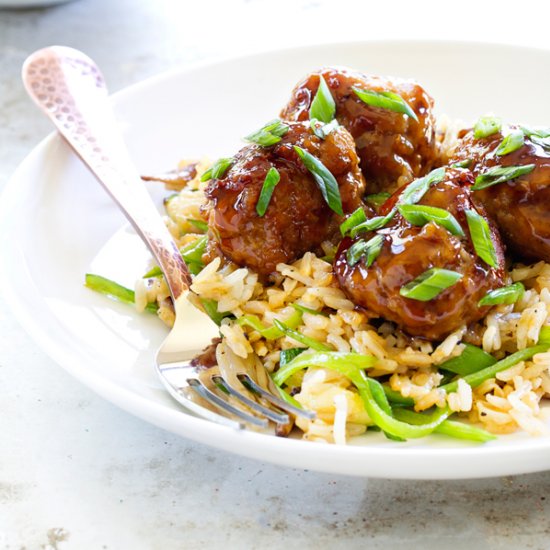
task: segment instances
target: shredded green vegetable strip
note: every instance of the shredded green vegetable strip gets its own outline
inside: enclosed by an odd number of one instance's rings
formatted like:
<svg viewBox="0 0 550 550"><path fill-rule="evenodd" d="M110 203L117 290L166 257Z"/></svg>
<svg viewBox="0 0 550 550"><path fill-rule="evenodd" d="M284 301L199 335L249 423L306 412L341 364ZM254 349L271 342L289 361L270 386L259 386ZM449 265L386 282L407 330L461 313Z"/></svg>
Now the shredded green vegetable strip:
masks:
<svg viewBox="0 0 550 550"><path fill-rule="evenodd" d="M508 369L520 362L530 359L536 354L546 352L550 347L550 343L546 343L539 345L533 346L516 352L490 366L471 374L466 375L462 379L474 388L478 386L487 380L494 377L499 373ZM448 393L455 392L458 386L458 380L454 381L439 387Z"/></svg>
<svg viewBox="0 0 550 550"><path fill-rule="evenodd" d="M434 433L443 434L455 438L483 442L494 440L496 436L480 428L457 421L447 420L446 419L434 429ZM424 414L414 412L406 409L397 408L393 410L394 416L399 420L412 424L420 425L424 423L426 419Z"/></svg>
<svg viewBox="0 0 550 550"><path fill-rule="evenodd" d="M90 289L105 295L117 301L128 304L132 304L135 303L135 292L109 279L95 274L85 274L85 286ZM150 312L156 313L158 309L158 305L155 303L148 303L145 309Z"/></svg>
<svg viewBox="0 0 550 550"><path fill-rule="evenodd" d="M278 323L289 330L297 327L301 324L302 318L302 312L298 310L295 310L290 317L285 320L286 325L277 320L273 321L275 326L267 327L263 324L257 316L252 314L246 314L236 320L236 323L242 326L247 326L260 333L262 337L268 340L274 340L282 337L285 333L278 325Z"/></svg>
<svg viewBox="0 0 550 550"><path fill-rule="evenodd" d="M331 352L323 352L303 353L274 374L273 379L277 385L281 386L288 377L300 370L312 366L333 370L349 378L356 387L363 401L367 413L373 422L385 432L402 439L419 438L428 435L451 414L450 408L446 407L437 410L430 415L425 415L425 422L421 425L411 425L396 419L377 403L371 389L371 385L363 369L368 368L376 363L376 358L369 356L353 353Z"/></svg>

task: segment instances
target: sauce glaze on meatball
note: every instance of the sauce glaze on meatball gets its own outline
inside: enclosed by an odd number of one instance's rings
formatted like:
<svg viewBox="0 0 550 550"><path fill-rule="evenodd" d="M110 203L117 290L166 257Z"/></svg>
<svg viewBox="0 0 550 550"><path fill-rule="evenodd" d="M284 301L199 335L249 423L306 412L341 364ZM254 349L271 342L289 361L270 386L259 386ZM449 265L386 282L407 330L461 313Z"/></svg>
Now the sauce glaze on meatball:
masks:
<svg viewBox="0 0 550 550"><path fill-rule="evenodd" d="M376 232L384 237L381 253L370 267L366 267L364 256L354 267L348 263L347 252L354 241L349 238L343 239L335 259L334 268L340 286L353 302L374 315L393 321L411 335L436 340L441 339L461 326L481 319L488 311L487 307L478 307L478 302L487 292L504 285L504 256L498 233L491 227L492 239L498 258L498 268L492 268L477 256L469 232L465 211L472 209L485 216L483 208L473 204L470 188L473 178L467 170L447 168L444 180L432 186L419 203L446 209L457 219L466 237L455 236L441 226L431 222L421 227L412 225L397 212L392 224ZM404 297L400 294L400 289L431 268L442 268L454 271L464 275L459 281L432 299L424 302ZM393 206L397 197L388 199ZM371 232L365 239L373 237Z"/></svg>
<svg viewBox="0 0 550 550"><path fill-rule="evenodd" d="M281 113L282 119L304 121L309 119L309 109L319 86L320 74L324 78L336 103L336 120L349 130L355 141L369 193L384 191L392 192L415 177L426 173L438 162L439 148L435 133L435 121L432 113L433 101L420 85L412 81L374 76L369 76L343 68L326 68L309 75L294 88L290 100ZM376 92L389 92L400 95L417 115L418 122L406 115L384 108L367 105L353 91L353 87Z"/></svg>
<svg viewBox="0 0 550 550"><path fill-rule="evenodd" d="M224 255L237 264L249 267L262 274L268 274L276 270L276 264L292 262L308 251L316 251L323 242L335 235L343 218L334 213L326 203L316 182L292 146L297 145L319 159L335 178L339 187L344 214L349 213L362 206L361 198L365 189L365 182L359 167L359 162L352 137L343 127L336 128L323 140L314 135L308 123L289 123L289 130L278 144L268 147L249 145L240 150L234 158L234 162L223 178L212 180L206 190L209 231L211 238ZM272 166L279 171L280 181L275 187L265 215L259 217L256 207L266 175Z"/></svg>
<svg viewBox="0 0 550 550"><path fill-rule="evenodd" d="M499 132L481 139L474 139L474 131L469 131L460 142L450 163L471 161L470 167L475 177L494 167L522 166L534 163L535 167L532 172L509 181L497 184L475 192L473 197L483 204L489 214L494 220L509 251L522 258L550 261L550 151L526 136L523 146L508 154L500 156L495 153L504 136ZM510 130L518 130L513 125Z"/></svg>

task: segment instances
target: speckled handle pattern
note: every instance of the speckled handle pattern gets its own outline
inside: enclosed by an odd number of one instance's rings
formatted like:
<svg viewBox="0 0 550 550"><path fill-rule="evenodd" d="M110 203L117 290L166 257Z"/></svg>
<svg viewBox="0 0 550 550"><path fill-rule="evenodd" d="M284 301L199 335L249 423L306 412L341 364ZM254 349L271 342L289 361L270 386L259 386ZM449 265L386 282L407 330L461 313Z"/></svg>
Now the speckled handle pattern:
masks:
<svg viewBox="0 0 550 550"><path fill-rule="evenodd" d="M176 245L154 205L129 157L111 107L104 79L94 62L80 51L65 47L54 46L34 52L26 61L23 67L23 81L28 93L53 122L61 134L109 193L125 214L136 230L149 247L164 272L173 297L177 299L191 283L191 277Z"/></svg>

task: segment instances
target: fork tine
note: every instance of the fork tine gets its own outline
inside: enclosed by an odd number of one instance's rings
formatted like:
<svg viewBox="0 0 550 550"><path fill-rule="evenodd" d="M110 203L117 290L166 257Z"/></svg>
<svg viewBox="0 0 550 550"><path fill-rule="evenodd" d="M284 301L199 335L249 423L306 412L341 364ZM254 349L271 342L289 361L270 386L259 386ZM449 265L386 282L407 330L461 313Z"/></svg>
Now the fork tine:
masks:
<svg viewBox="0 0 550 550"><path fill-rule="evenodd" d="M213 382L222 386L224 390L225 390L244 404L256 412L268 418L278 424L288 424L290 420L287 414L280 414L250 399L227 383L221 376L216 375L211 378Z"/></svg>
<svg viewBox="0 0 550 550"><path fill-rule="evenodd" d="M217 413L194 401L196 393L190 387L177 387L173 385L163 376L162 371L157 371L161 374L160 378L164 386L172 397L179 403L199 416L206 419L238 430L243 429L246 427L243 422L237 421Z"/></svg>
<svg viewBox="0 0 550 550"><path fill-rule="evenodd" d="M198 380L193 378L187 380L190 387L191 387L202 397L219 408L230 414L232 414L251 424L264 428L268 426L268 422L266 419L262 419L247 413L234 406L217 395Z"/></svg>
<svg viewBox="0 0 550 550"><path fill-rule="evenodd" d="M236 376L247 388L263 397L277 407L290 413L310 420L315 419L317 413L304 409L298 408L275 396L260 386L247 374L240 374Z"/></svg>

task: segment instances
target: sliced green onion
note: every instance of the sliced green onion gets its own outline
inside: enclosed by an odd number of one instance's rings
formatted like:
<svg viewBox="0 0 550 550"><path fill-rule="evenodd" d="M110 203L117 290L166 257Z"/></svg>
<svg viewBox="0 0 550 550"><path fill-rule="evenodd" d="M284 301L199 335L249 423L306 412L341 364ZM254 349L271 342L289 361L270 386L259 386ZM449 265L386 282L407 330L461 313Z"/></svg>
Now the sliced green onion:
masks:
<svg viewBox="0 0 550 550"><path fill-rule="evenodd" d="M434 433L446 435L454 438L482 442L495 440L496 436L480 428L457 421L445 420L434 429ZM415 412L404 409L395 409L393 412L396 419L415 425L423 424L426 419L425 414Z"/></svg>
<svg viewBox="0 0 550 550"><path fill-rule="evenodd" d="M327 317L329 316L329 314L322 311L318 311L296 303L292 303L291 305L294 309L303 313L306 313L314 315L319 315Z"/></svg>
<svg viewBox="0 0 550 550"><path fill-rule="evenodd" d="M501 130L502 124L501 119L493 116L484 116L479 118L474 127L474 138L477 139L485 138L497 133Z"/></svg>
<svg viewBox="0 0 550 550"><path fill-rule="evenodd" d="M188 218L186 221L194 226L200 231L204 233L206 233L208 229L208 223L202 220Z"/></svg>
<svg viewBox="0 0 550 550"><path fill-rule="evenodd" d="M451 234L459 236L464 236L464 231L454 216L449 212L443 209L431 206L419 205L411 205L406 204L402 205L398 205L398 210L405 219L415 226L422 226L430 222L433 222L442 227L448 230Z"/></svg>
<svg viewBox="0 0 550 550"><path fill-rule="evenodd" d="M85 286L90 289L122 303L131 304L135 304L135 292L111 280L96 274L88 274L85 275ZM148 303L145 309L150 312L155 313L158 309L158 305L155 303Z"/></svg>
<svg viewBox="0 0 550 550"><path fill-rule="evenodd" d="M154 266L147 272L142 276L143 279L147 279L160 277L164 274L159 266Z"/></svg>
<svg viewBox="0 0 550 550"><path fill-rule="evenodd" d="M258 130L246 136L243 140L257 144L263 147L268 147L279 143L284 135L288 132L290 127L279 119L274 119L266 124Z"/></svg>
<svg viewBox="0 0 550 550"><path fill-rule="evenodd" d="M367 219L366 215L363 208L359 207L349 216L346 219L340 226L340 231L342 236L345 236L347 232L351 230L354 227L366 221Z"/></svg>
<svg viewBox="0 0 550 550"><path fill-rule="evenodd" d="M495 151L495 154L499 156L504 156L513 152L521 148L524 144L524 133L520 130L514 130L504 138L500 144Z"/></svg>
<svg viewBox="0 0 550 550"><path fill-rule="evenodd" d="M216 161L210 168L203 173L200 179L201 182L205 182L211 179L219 179L223 178L225 174L232 164L233 164L234 160L231 156L231 158L221 158Z"/></svg>
<svg viewBox="0 0 550 550"><path fill-rule="evenodd" d="M311 366L315 366L335 371L347 377L356 387L362 399L367 413L373 422L385 432L402 439L417 438L428 435L452 413L447 406L437 410L431 415L426 415L424 424L414 426L398 420L384 410L376 401L373 395L369 381L364 370L376 364L376 358L354 353L330 352L309 352L300 355L284 367L275 373L273 380L279 387L292 375L298 371Z"/></svg>
<svg viewBox="0 0 550 550"><path fill-rule="evenodd" d="M338 183L330 171L325 167L321 161L299 146L294 146L294 149L308 170L314 178L322 194L325 201L332 210L339 215L343 215L343 211L341 198Z"/></svg>
<svg viewBox="0 0 550 550"><path fill-rule="evenodd" d="M432 185L434 185L440 182L444 179L446 171L445 166L434 170L425 176L415 180L409 184L401 194L398 200L398 204L417 204L423 197Z"/></svg>
<svg viewBox="0 0 550 550"><path fill-rule="evenodd" d="M428 270L407 284L400 288L400 295L407 298L422 301L428 301L433 299L446 289L454 285L458 280L462 279L463 275L454 271L440 268L433 268Z"/></svg>
<svg viewBox="0 0 550 550"><path fill-rule="evenodd" d="M198 274L204 267L204 264L202 260L208 241L208 237L204 235L181 249L180 251L185 262L190 272L194 275Z"/></svg>
<svg viewBox="0 0 550 550"><path fill-rule="evenodd" d="M281 331L284 335L302 344L307 347L317 351L332 351L332 348L312 338L306 336L295 330L294 330L287 325L276 319L273 320L275 327Z"/></svg>
<svg viewBox="0 0 550 550"><path fill-rule="evenodd" d="M334 118L336 110L336 105L334 99L326 82L322 75L319 76L319 86L310 107L309 113L310 119L315 119L325 123L331 122Z"/></svg>
<svg viewBox="0 0 550 550"><path fill-rule="evenodd" d="M377 216L357 225L350 230L350 236L353 238L357 236L361 232L369 232L374 231L383 227L393 219L395 215L396 209L394 209L385 216Z"/></svg>
<svg viewBox="0 0 550 550"><path fill-rule="evenodd" d="M348 264L352 267L358 263L362 256L367 256L364 264L366 268L370 267L379 255L382 249L384 241L384 236L379 234L373 237L368 241L360 240L356 242L347 250L346 257Z"/></svg>
<svg viewBox="0 0 550 550"><path fill-rule="evenodd" d="M547 151L550 151L550 136L546 137L531 136L531 141L537 145L538 145Z"/></svg>
<svg viewBox="0 0 550 550"><path fill-rule="evenodd" d="M496 289L489 292L478 302L478 306L489 306L501 304L512 304L518 301L523 295L525 291L525 287L521 282L517 282L508 286Z"/></svg>
<svg viewBox="0 0 550 550"><path fill-rule="evenodd" d="M455 163L451 165L451 167L456 168L469 168L472 164L474 159L468 158L461 161Z"/></svg>
<svg viewBox="0 0 550 550"><path fill-rule="evenodd" d="M272 196L274 190L276 186L280 180L280 175L277 169L272 166L267 173L264 181L256 207L257 214L261 217L265 215L268 206Z"/></svg>
<svg viewBox="0 0 550 550"><path fill-rule="evenodd" d="M469 209L465 211L470 234L474 248L478 256L490 266L494 268L498 267L498 259L496 250L493 242L490 228L486 219L474 210Z"/></svg>
<svg viewBox="0 0 550 550"><path fill-rule="evenodd" d="M475 191L479 190L512 180L524 175L531 173L535 168L535 164L526 164L528 165L516 166L497 166L489 169L483 173L476 177L475 183L471 189Z"/></svg>
<svg viewBox="0 0 550 550"><path fill-rule="evenodd" d="M243 326L248 326L259 333L264 338L268 340L274 340L280 338L284 335L284 332L275 326L267 327L263 324L257 316L252 314L247 314L235 320L236 324ZM287 327L295 328L299 326L302 320L302 312L295 310L291 316L285 320L285 322Z"/></svg>
<svg viewBox="0 0 550 550"><path fill-rule="evenodd" d="M391 194L386 192L379 192L381 193L370 194L364 197L364 201L376 208L378 208L391 197Z"/></svg>
<svg viewBox="0 0 550 550"><path fill-rule="evenodd" d="M385 109L395 112L401 113L407 115L418 123L418 118L415 112L405 100L399 95L389 91L383 92L379 92L352 87L353 91L361 101L368 105Z"/></svg>
<svg viewBox="0 0 550 550"><path fill-rule="evenodd" d="M218 301L211 299L199 298L200 302L202 305L205 312L217 326L220 326L223 319L234 316L229 312L218 312Z"/></svg>
<svg viewBox="0 0 550 550"><path fill-rule="evenodd" d="M550 343L533 346L516 352L486 368L465 376L461 378L473 388L478 386L487 380L495 377L499 373L504 371L512 367L522 361L530 360L534 355L548 351L550 347ZM442 389L449 393L457 391L458 385L458 379L448 384L439 387L438 389Z"/></svg>
<svg viewBox="0 0 550 550"><path fill-rule="evenodd" d="M467 343L460 356L450 358L438 366L440 367L437 368L462 376L468 375L490 366L496 363L496 359L491 355L480 348Z"/></svg>
<svg viewBox="0 0 550 550"><path fill-rule="evenodd" d="M198 274L204 267L202 257L205 251L209 239L204 235L179 250L190 272L194 275ZM159 266L155 266L141 277L145 279L163 276L163 272Z"/></svg>
<svg viewBox="0 0 550 550"><path fill-rule="evenodd" d="M338 121L335 119L328 123L324 124L320 122L316 119L312 119L310 122L310 126L312 130L316 136L323 140L333 131L339 127Z"/></svg>
<svg viewBox="0 0 550 550"><path fill-rule="evenodd" d="M523 126L522 125L521 129L525 136L530 137L546 138L550 137L550 128L531 128Z"/></svg>
<svg viewBox="0 0 550 550"><path fill-rule="evenodd" d="M296 357L305 351L306 351L306 348L289 348L291 349L281 350L280 355L279 367L281 368L292 361Z"/></svg>

